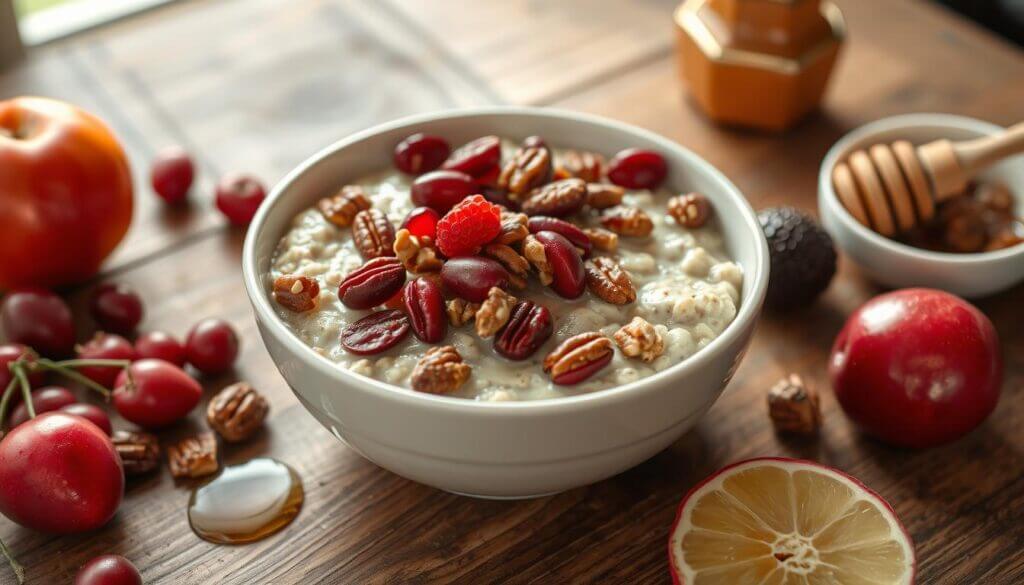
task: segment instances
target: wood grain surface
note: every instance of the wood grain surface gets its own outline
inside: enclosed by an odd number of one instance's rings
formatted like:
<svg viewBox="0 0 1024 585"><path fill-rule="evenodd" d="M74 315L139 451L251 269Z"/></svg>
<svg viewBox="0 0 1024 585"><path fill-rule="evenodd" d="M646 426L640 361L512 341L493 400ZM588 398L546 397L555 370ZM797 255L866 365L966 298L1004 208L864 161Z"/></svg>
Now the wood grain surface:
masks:
<svg viewBox="0 0 1024 585"><path fill-rule="evenodd" d="M240 278L241 231L229 228L211 207L212 184L221 172L244 168L272 183L317 149L353 131L411 113L485 103L546 105L601 114L648 128L683 143L722 169L758 207L789 203L814 212L818 165L826 149L846 131L881 116L918 111L941 111L976 116L1004 125L1024 118L1024 58L1017 49L921 0L839 0L851 32L822 110L784 136L745 132L713 126L694 110L678 82L672 54L671 0L592 0L477 2L446 0L190 0L34 51L24 65L0 75L0 99L23 94L47 95L76 102L106 119L123 140L134 164L138 207L131 233L108 263L105 276L136 287L148 304L143 330L163 329L179 334L202 316L230 319L244 340L236 371L204 382L210 393L235 379L247 379L269 397L270 421L254 440L221 453L225 465L267 454L292 464L303 477L307 500L299 518L284 531L255 545L215 546L192 535L184 512L190 485L174 482L166 472L131 482L116 520L96 533L55 539L0 521L0 534L26 566L30 584L70 583L78 566L97 554L117 552L134 560L148 583L668 583L665 542L680 497L699 480L726 463L762 454L816 458L856 475L892 503L917 544L920 583L1007 584L1024 582L1024 397L1024 286L978 302L999 329L1006 361L1006 379L999 409L981 428L952 445L926 451L895 450L863 437L845 419L828 389L824 363L833 337L849 313L879 291L845 257L831 289L815 305L792 315L765 315L742 366L723 396L691 432L651 460L610 480L543 499L505 503L472 500L424 487L379 469L338 442L297 403L260 343ZM774 435L766 414L765 393L774 381L794 370L822 392L825 424L820 440L796 441ZM190 207L166 211L149 191L146 168L161 146L182 143L197 156L202 174ZM162 435L165 444L205 426L198 409L188 422ZM92 285L67 292L79 315ZM13 583L13 575L0 568L0 583Z"/></svg>

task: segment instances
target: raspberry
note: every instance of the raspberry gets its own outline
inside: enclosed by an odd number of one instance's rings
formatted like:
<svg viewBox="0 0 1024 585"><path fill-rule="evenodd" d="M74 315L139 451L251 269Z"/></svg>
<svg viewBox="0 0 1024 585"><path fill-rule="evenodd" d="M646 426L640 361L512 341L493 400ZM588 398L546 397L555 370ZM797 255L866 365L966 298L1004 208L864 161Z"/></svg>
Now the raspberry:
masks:
<svg viewBox="0 0 1024 585"><path fill-rule="evenodd" d="M449 258L474 254L483 245L494 239L500 233L500 208L484 199L481 195L472 195L456 205L438 222L436 244L440 251Z"/></svg>

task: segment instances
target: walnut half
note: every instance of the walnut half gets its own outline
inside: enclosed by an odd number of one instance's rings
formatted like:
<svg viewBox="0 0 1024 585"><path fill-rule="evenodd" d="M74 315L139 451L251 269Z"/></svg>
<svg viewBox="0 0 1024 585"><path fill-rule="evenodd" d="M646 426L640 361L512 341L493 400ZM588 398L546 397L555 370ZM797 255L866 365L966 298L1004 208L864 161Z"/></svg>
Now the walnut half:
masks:
<svg viewBox="0 0 1024 585"><path fill-rule="evenodd" d="M616 331L613 337L624 355L628 357L638 357L643 361L648 363L652 362L664 353L664 340L652 324L640 317L634 317L632 321Z"/></svg>
<svg viewBox="0 0 1024 585"><path fill-rule="evenodd" d="M469 377L471 372L471 367L463 362L460 354L454 346L449 345L430 348L417 364L412 374L411 381L412 388L417 391L436 394L445 394L457 391Z"/></svg>

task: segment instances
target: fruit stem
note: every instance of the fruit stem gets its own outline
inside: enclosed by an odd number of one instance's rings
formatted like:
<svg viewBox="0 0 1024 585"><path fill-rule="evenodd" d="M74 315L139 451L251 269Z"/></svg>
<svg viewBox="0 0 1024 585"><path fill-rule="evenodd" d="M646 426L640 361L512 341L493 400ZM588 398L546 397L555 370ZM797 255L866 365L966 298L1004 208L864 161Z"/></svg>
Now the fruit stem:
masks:
<svg viewBox="0 0 1024 585"><path fill-rule="evenodd" d="M23 367L17 366L12 370L15 377L18 381L21 388L23 400L26 406L29 418L30 419L35 418L36 415L31 394L31 387Z"/></svg>
<svg viewBox="0 0 1024 585"><path fill-rule="evenodd" d="M71 368L83 366L95 366L128 367L131 363L127 360L103 360L99 359L93 360L67 360L59 362L55 362L48 359L42 358L35 362L39 367L60 373L64 376L80 383L87 387L100 393L106 398L110 397L111 391Z"/></svg>
<svg viewBox="0 0 1024 585"><path fill-rule="evenodd" d="M14 387L18 382L16 377L12 376L11 380L5 389L2 398L0 398L0 428L2 428L4 424L9 406L10 400L14 393Z"/></svg>
<svg viewBox="0 0 1024 585"><path fill-rule="evenodd" d="M19 563L17 561L4 541L0 538L0 550L6 558L10 566L16 577L19 584L24 584L25 582L24 567Z"/></svg>

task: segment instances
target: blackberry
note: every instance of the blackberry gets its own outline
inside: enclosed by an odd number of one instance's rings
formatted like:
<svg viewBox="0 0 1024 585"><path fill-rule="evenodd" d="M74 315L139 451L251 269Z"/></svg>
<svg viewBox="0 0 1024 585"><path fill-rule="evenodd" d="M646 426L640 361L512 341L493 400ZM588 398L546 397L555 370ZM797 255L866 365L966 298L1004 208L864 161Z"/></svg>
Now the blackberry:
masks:
<svg viewBox="0 0 1024 585"><path fill-rule="evenodd" d="M771 271L766 300L767 306L778 309L791 309L809 304L827 288L835 273L837 256L831 238L812 217L792 207L762 209L758 214L759 222L767 240L770 257Z"/></svg>

